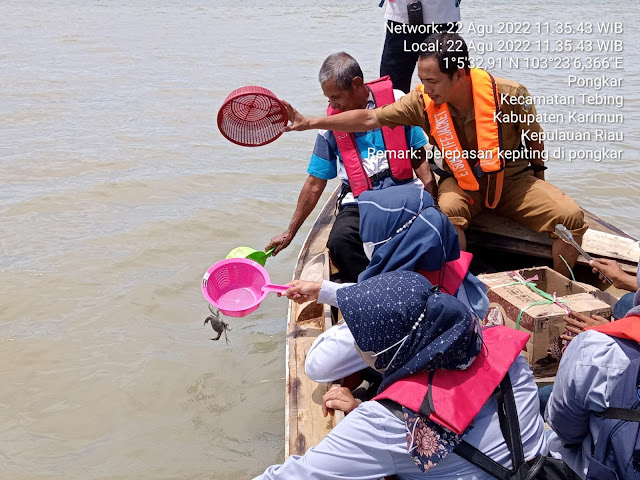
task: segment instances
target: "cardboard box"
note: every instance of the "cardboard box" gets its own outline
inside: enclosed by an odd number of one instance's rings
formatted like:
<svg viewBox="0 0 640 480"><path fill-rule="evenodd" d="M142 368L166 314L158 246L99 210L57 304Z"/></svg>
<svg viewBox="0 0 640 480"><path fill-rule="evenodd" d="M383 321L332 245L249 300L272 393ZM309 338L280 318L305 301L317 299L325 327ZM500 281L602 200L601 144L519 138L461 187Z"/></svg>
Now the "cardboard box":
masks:
<svg viewBox="0 0 640 480"><path fill-rule="evenodd" d="M547 267L541 267L508 272L479 275L480 280L487 286L487 294L494 308L488 316L486 323L500 323L516 329L518 316L522 313L519 328L532 334L523 352L536 377L543 377L555 375L562 354L567 343L559 336L565 333L565 309L556 303L550 302L533 289L518 280L517 275L531 283L535 283L537 288L551 295L555 294L558 302L572 310L588 315L597 314L610 319L612 311L612 305L596 297L597 289L588 285L575 282Z"/></svg>

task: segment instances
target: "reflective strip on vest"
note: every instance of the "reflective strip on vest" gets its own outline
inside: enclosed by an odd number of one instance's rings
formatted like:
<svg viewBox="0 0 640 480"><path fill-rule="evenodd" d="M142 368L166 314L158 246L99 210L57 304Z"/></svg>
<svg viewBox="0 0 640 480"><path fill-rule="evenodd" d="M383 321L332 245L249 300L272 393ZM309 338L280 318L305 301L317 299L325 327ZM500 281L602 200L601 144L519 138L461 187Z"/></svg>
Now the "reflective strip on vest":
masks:
<svg viewBox="0 0 640 480"><path fill-rule="evenodd" d="M371 182L364 168L355 137L352 133L333 131L337 144L348 178L352 192L356 197L363 192L372 188ZM388 127L381 127L386 152L396 151L396 155L387 155L391 177L397 181L405 181L413 178L413 171L410 154L406 139L404 127L399 127L392 129ZM371 89L376 107L387 105L395 102L392 83L389 79L389 75L365 84ZM327 110L327 116L342 112L329 106Z"/></svg>
<svg viewBox="0 0 640 480"><path fill-rule="evenodd" d="M495 82L492 76L484 70L472 68L470 72L475 118L479 160L482 171L487 173L500 172L504 167L504 162L500 155L501 146L500 127L493 117L500 109ZM436 105L424 91L424 85L419 85L418 90L422 93L426 112L429 120L430 128L430 133L436 140L445 160L452 171L460 187L465 190L472 191L479 191L479 185L466 158L463 158L463 151L457 135L449 109L448 104Z"/></svg>

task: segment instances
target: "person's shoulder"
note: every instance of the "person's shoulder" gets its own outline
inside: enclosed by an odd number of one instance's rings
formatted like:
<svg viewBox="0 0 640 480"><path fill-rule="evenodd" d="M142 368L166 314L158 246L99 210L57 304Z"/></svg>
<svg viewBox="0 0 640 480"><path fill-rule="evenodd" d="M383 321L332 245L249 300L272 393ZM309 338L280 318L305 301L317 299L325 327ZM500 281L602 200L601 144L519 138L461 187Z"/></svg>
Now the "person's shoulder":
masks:
<svg viewBox="0 0 640 480"><path fill-rule="evenodd" d="M606 346L612 345L616 343L615 339L611 336L607 335L596 330L587 330L578 335L574 340L578 340L578 344L580 344L584 347L596 347L601 345Z"/></svg>
<svg viewBox="0 0 640 480"><path fill-rule="evenodd" d="M383 406L380 402L373 400L363 402L359 405L358 409L363 416L371 419L375 419L381 422L388 422L395 423L398 419L388 408Z"/></svg>
<svg viewBox="0 0 640 480"><path fill-rule="evenodd" d="M335 159L335 155L337 148L337 144L334 133L332 131L324 130L318 130L313 149L313 154L317 157L327 160L331 160Z"/></svg>
<svg viewBox="0 0 640 480"><path fill-rule="evenodd" d="M499 77L494 77L496 84L499 93L506 94L513 96L520 96L528 94L527 88L521 83L517 81L512 80Z"/></svg>
<svg viewBox="0 0 640 480"><path fill-rule="evenodd" d="M621 347L617 344L616 339L610 336L594 330L588 330L581 333L572 340L563 356L564 361L566 356L572 369L575 366L593 366L607 368L619 368L624 369L629 362Z"/></svg>
<svg viewBox="0 0 640 480"><path fill-rule="evenodd" d="M584 349L598 348L601 346L607 346L616 342L613 338L594 330L588 330L581 333L573 339L567 348L567 352L575 350Z"/></svg>
<svg viewBox="0 0 640 480"><path fill-rule="evenodd" d="M395 100L397 101L398 100L404 96L405 96L405 94L402 90L396 89L394 87L393 91Z"/></svg>
<svg viewBox="0 0 640 480"><path fill-rule="evenodd" d="M412 89L410 92L405 94L402 90L397 89L393 89L394 96L396 101L401 100L403 104L410 104L415 102L422 104L422 95L416 89Z"/></svg>

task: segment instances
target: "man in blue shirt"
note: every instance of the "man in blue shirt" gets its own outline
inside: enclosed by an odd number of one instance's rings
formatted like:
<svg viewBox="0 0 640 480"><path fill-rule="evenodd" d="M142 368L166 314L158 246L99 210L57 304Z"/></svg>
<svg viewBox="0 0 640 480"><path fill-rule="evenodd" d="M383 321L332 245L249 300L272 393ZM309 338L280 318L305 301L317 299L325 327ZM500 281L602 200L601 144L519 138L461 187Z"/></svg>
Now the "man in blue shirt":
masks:
<svg viewBox="0 0 640 480"><path fill-rule="evenodd" d="M344 158L345 152L341 152L334 132L319 129L308 170L309 175L298 198L297 206L289 226L285 232L272 238L265 250L275 247L274 256L288 246L303 223L315 207L329 180L338 177L343 184L338 206L338 213L327 244L332 261L339 271L338 280L345 282L356 282L358 274L368 265L369 261L364 252L359 233L359 216L356 196L352 193ZM377 108L376 101L371 88L364 83L362 70L355 59L343 52L328 56L320 70L319 79L323 92L328 99L331 109L342 111L365 108ZM352 134L362 170L368 179L371 189L379 189L408 181L400 181L392 176L390 162L395 163L394 154L402 154L385 149L385 138L381 129L374 130ZM411 165L419 181L415 182L435 197L437 193L436 183L431 173L424 148L428 141L420 127L400 127L404 129L408 151L403 153L410 157ZM395 100L403 95L402 91L393 90Z"/></svg>

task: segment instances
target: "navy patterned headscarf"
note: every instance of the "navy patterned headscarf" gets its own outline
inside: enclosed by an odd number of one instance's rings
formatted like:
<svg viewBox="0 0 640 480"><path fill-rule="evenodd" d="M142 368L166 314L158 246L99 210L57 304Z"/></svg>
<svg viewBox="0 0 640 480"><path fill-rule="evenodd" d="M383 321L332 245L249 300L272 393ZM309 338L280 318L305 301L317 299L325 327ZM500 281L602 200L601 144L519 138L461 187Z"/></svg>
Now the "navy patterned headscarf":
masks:
<svg viewBox="0 0 640 480"><path fill-rule="evenodd" d="M434 290L431 283L422 275L408 271L396 271L381 274L351 286L337 290L338 304L360 351L375 354L375 367L384 373L380 392L396 381L421 371L441 369L463 369L469 366L480 352L482 344L481 331L475 316L455 297ZM460 436L416 412L402 406L407 438L407 451L421 471L428 472L451 453L471 427Z"/></svg>
<svg viewBox="0 0 640 480"><path fill-rule="evenodd" d="M396 381L421 371L441 369L455 370L467 368L480 352L482 343L481 330L472 312L455 297L441 292L433 292L432 284L420 274L407 271L396 271L381 274L357 284L339 289L337 293L338 304L360 351L377 353L375 368L384 372L380 392Z"/></svg>

